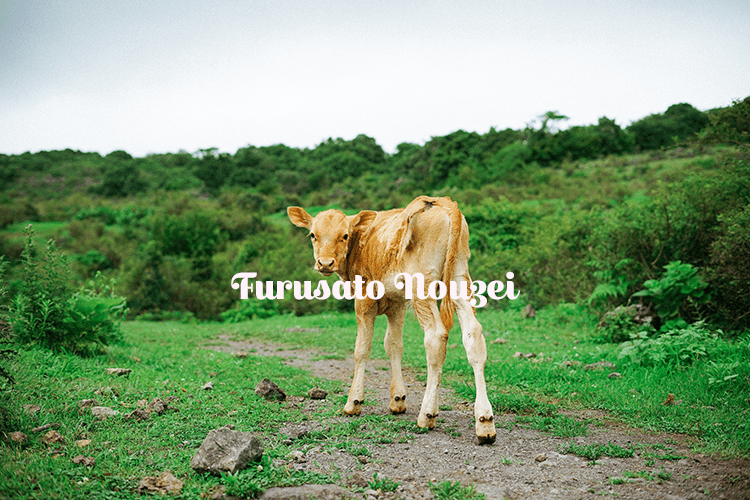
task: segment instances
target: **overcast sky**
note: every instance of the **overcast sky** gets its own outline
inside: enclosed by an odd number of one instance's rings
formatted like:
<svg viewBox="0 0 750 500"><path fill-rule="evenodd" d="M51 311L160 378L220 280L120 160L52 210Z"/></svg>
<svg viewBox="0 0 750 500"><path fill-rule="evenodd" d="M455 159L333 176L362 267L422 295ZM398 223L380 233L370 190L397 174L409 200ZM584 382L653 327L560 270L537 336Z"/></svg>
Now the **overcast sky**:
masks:
<svg viewBox="0 0 750 500"><path fill-rule="evenodd" d="M490 129L521 128L546 111L554 110L571 117L567 125L588 125L607 115L622 126L683 101L703 110L731 104L732 100L750 95L750 0L454 1L216 1L0 0L0 153L72 148L105 154L122 148L135 156L216 147L229 154L246 145L264 146L281 143L294 147L313 147L329 137L349 139L368 134L390 153L402 142L422 143L460 129L485 133Z"/></svg>

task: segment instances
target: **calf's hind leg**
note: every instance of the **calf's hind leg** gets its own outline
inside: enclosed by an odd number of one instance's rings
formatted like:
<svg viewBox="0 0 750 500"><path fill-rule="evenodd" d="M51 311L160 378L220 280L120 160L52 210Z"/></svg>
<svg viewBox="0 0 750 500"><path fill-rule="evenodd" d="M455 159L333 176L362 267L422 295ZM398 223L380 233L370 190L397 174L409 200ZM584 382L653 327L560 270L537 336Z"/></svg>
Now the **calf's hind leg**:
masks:
<svg viewBox="0 0 750 500"><path fill-rule="evenodd" d="M446 350L448 334L440 318L440 314L435 299L420 300L416 298L413 302L415 312L424 332L424 340L427 362L427 382L424 396L417 423L419 427L433 429L436 425L436 419L438 412L438 392L442 371L442 367L446 357Z"/></svg>
<svg viewBox="0 0 750 500"><path fill-rule="evenodd" d="M384 341L384 348L390 360L391 368L391 378L390 395L391 399L389 409L392 414L398 414L406 412L407 407L405 402L406 396L406 391L403 379L401 362L403 353L403 339L402 335L405 316L406 302L401 305L392 307L386 314L388 320L388 324Z"/></svg>
<svg viewBox="0 0 750 500"><path fill-rule="evenodd" d="M492 408L488 399L484 371L486 360L486 345L481 325L475 317L473 309L468 301L462 299L454 300L455 306L463 336L463 342L467 355L468 360L474 371L476 392L476 399L474 407L475 419L475 430L479 444L491 444L495 442L496 432ZM463 277L459 280L469 279Z"/></svg>

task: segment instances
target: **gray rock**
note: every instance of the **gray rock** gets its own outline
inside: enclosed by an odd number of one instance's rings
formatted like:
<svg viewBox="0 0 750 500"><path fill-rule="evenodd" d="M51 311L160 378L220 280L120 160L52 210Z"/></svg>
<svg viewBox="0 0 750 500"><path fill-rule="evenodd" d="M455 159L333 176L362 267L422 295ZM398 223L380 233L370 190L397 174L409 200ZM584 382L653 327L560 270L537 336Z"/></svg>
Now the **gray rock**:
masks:
<svg viewBox="0 0 750 500"><path fill-rule="evenodd" d="M211 430L191 460L191 467L198 472L207 472L217 476L223 471L232 474L247 467L250 462L257 461L262 457L263 449L261 441L256 437L249 433L231 430L227 427Z"/></svg>
<svg viewBox="0 0 750 500"><path fill-rule="evenodd" d="M269 401L282 401L286 400L286 393L268 378L264 378L255 388L255 394Z"/></svg>
<svg viewBox="0 0 750 500"><path fill-rule="evenodd" d="M362 496L353 493L337 485L303 485L303 486L279 488L270 488L258 498L261 500L307 500L311 499L322 500L341 500L355 498L362 498Z"/></svg>
<svg viewBox="0 0 750 500"><path fill-rule="evenodd" d="M103 420L111 416L116 416L119 412L111 408L99 406L95 406L91 408L92 414L99 420Z"/></svg>

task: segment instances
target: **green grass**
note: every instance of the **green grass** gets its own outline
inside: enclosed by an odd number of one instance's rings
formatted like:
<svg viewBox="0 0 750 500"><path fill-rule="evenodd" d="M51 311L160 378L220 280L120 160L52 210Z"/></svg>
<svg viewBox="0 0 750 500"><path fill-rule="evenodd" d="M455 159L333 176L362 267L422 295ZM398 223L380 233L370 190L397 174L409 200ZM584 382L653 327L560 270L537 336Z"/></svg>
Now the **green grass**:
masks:
<svg viewBox="0 0 750 500"><path fill-rule="evenodd" d="M2 405L10 414L3 414L3 432L22 431L30 438L25 444L3 444L0 448L0 498L136 498L135 490L141 477L157 475L166 469L185 481L184 496L193 498L221 484L222 479L194 474L189 465L192 455L211 429L232 424L239 430L262 434L268 460L287 454L290 448L281 444L277 431L283 423L301 421L305 416L293 407L265 401L254 394L254 386L267 375L293 396L304 396L311 387L319 386L334 394L342 390L340 383L313 379L303 371L285 366L279 358L250 356L242 359L199 347L226 330L220 325L130 322L124 325L126 344L113 347L107 356L85 358L38 349L22 350L14 367L17 384L12 394L5 397ZM139 400L149 400L175 398L169 404L177 408L141 422L126 419L125 415L136 408ZM253 482L262 486L316 481L311 477L296 478L294 470L282 481L276 478L283 475L267 462L261 479L251 470L249 479L239 475L236 481ZM354 438L342 434L321 438L328 446L351 450L353 454L366 454L375 430ZM91 398L118 411L119 415L99 422L88 410L79 410L78 401ZM57 430L65 440L64 445L48 447L42 441L43 433L32 432L31 428L52 423L59 424ZM97 464L91 468L71 463L72 458L81 454L94 458ZM112 366L133 369L129 377L113 377L105 370ZM321 411L334 415L339 407L333 403L321 405ZM33 415L26 414L23 405L37 404L42 408ZM210 380L214 385L213 391L202 391L201 386ZM80 448L75 441L91 440L90 445ZM330 482L332 478L320 476L317 481Z"/></svg>
<svg viewBox="0 0 750 500"><path fill-rule="evenodd" d="M230 354L201 348L223 334L285 343L291 347L316 347L323 357L350 357L357 330L353 314L334 313L307 317L280 316L233 325L133 322L123 324L124 344L113 346L107 355L88 358L38 349L23 349L11 369L18 382L12 394L4 393L0 423L3 432L24 431L29 437L27 444L0 444L0 498L135 498L139 479L169 470L185 482L183 496L190 499L222 486L244 494L273 485L341 481L337 474L282 473L273 466L273 458L283 458L295 450L340 450L353 456L370 456L374 447L393 442L408 442L422 431L411 421L383 415L364 416L313 432L289 444L276 431L285 423L336 418L346 397L342 383L312 379L303 371L285 366L279 358L250 355L241 359ZM586 434L588 426L602 424L601 419L573 417L580 410L603 410L606 419L614 418L646 430L681 432L693 437L697 449L733 456L750 456L747 376L746 337L721 343L722 359L711 355L679 368L625 364L617 358L620 346L598 343L594 318L580 307L564 305L539 311L535 319L521 319L517 307L504 311L478 311L488 342L487 378L490 397L497 413L516 415L509 425L525 425L563 438ZM196 475L189 467L190 458L209 430L226 425L263 435L266 451L262 470L248 469L232 479ZM274 379L290 396L303 396L315 385L328 390L330 397L308 417L292 406L266 402L254 395L254 386L265 376ZM460 329L451 330L443 380L467 399L473 398L473 376L461 344ZM608 445L570 443L564 451L591 458L639 452L647 467L659 461L681 459L667 446L639 445L629 449ZM410 312L405 327L405 361L423 378L425 366L422 332ZM143 400L175 398L170 404L178 409L140 422L123 418ZM121 413L102 422L78 408L78 401L91 398ZM61 446L46 446L32 428L54 422L66 442ZM584 365L605 360L615 363L623 378L608 379L611 370L585 371ZM377 322L372 357L385 358L382 342L386 323L381 316ZM459 484L433 483L436 498L444 498ZM80 453L97 460L92 468L70 462ZM134 370L128 378L110 376L105 369L115 367ZM37 404L42 409L30 416L22 407ZM515 358L514 352L535 353L535 358ZM674 394L678 405L663 405L669 394ZM199 389L210 380L214 385L213 392ZM75 441L92 440L81 449ZM501 336L507 343L491 343Z"/></svg>
<svg viewBox="0 0 750 500"><path fill-rule="evenodd" d="M584 445L571 442L561 446L561 453L566 454L574 454L588 459L593 462L604 456L616 458L629 458L633 456L635 452L635 448L630 447L626 448L621 447L612 443L602 444L593 443Z"/></svg>
<svg viewBox="0 0 750 500"><path fill-rule="evenodd" d="M437 483L430 483L429 487L437 500L482 500L486 497L484 494L476 491L473 484L466 486L462 485L459 481L451 482L450 480Z"/></svg>

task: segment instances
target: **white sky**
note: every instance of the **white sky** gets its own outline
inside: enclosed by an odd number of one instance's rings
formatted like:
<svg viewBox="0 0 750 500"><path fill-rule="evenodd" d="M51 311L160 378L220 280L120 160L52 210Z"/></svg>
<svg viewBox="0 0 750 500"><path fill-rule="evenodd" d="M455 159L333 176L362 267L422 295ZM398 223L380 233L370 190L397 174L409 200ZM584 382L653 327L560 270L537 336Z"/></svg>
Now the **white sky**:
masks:
<svg viewBox="0 0 750 500"><path fill-rule="evenodd" d="M606 115L622 126L683 101L703 110L731 104L732 100L750 95L750 0L431 1L258 1L0 0L0 152L7 154L69 148L106 153L122 148L135 156L216 147L229 154L249 144L259 146L282 143L292 147L313 147L329 137L351 139L360 134L370 135L389 153L401 142L422 143L460 129L485 133L492 127L518 129L546 111L555 110L570 117L569 125L587 125Z"/></svg>

